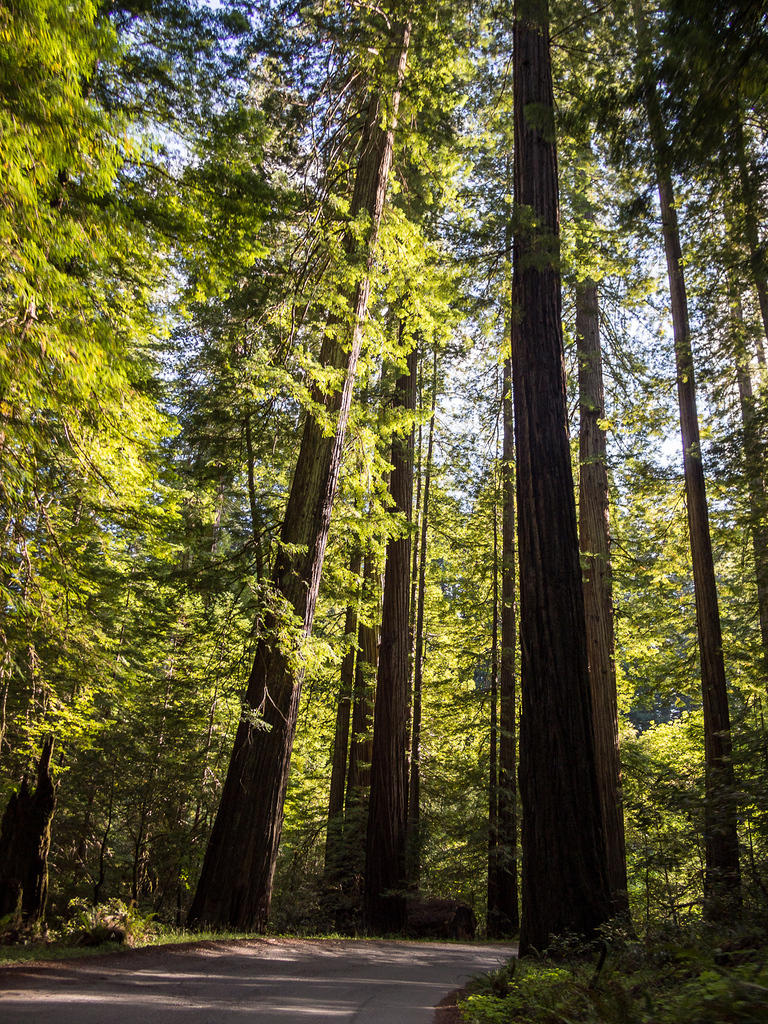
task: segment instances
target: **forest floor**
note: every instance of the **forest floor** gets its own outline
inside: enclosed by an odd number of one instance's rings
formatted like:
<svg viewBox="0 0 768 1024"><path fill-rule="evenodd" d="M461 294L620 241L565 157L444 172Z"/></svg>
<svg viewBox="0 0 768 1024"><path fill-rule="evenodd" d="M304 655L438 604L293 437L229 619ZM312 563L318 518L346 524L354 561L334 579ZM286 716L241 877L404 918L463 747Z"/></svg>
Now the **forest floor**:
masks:
<svg viewBox="0 0 768 1024"><path fill-rule="evenodd" d="M131 1024L168 1024L232 1024L247 1021L280 1024L296 1020L309 1024L330 1020L376 1024L433 1024L437 1004L476 974L499 968L515 951L513 946L422 942L273 939L190 943L179 947L154 947L82 960L0 968L0 996L3 1024ZM451 1024L442 1009L437 1018L440 1024Z"/></svg>

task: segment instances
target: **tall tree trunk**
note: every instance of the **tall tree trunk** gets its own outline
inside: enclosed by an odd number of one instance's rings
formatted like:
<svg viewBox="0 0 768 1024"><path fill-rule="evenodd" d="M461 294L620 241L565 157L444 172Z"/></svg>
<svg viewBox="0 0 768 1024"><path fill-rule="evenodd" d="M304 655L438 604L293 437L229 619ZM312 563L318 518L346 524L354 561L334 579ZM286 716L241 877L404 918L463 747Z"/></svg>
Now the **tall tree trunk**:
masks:
<svg viewBox="0 0 768 1024"><path fill-rule="evenodd" d="M370 780L370 769L372 757L372 733L375 684L378 662L378 625L360 622L358 632L358 653L356 662L352 714L352 734L350 743L349 762L345 803L345 834L349 840L346 845L354 864L354 870L362 874L364 864L365 828ZM372 557L366 556L363 571L364 586L373 583L376 571ZM354 831L359 838L355 844L350 837Z"/></svg>
<svg viewBox="0 0 768 1024"><path fill-rule="evenodd" d="M375 704L370 798L366 848L365 889L365 917L368 930L379 933L398 932L405 924L405 885L408 701L410 674L409 592L411 537L407 529L404 535L390 539L387 546L380 646ZM395 509L409 520L412 512L414 432L412 427L406 437L393 437L390 491ZM404 410L415 410L417 354L415 348L408 357L408 372L399 377L396 384L396 406Z"/></svg>
<svg viewBox="0 0 768 1024"><path fill-rule="evenodd" d="M339 931L357 931L361 923L363 880L365 860L365 844L372 749L373 700L378 654L378 625L359 620L352 707L352 722L344 813L343 856L339 874L339 890L340 902L336 912L336 926ZM367 599L363 604L370 605L371 590L376 594L380 589L380 581L373 558L366 555L363 568L363 592Z"/></svg>
<svg viewBox="0 0 768 1024"><path fill-rule="evenodd" d="M351 710L354 683L358 634L358 602L355 596L347 608L345 620L345 641L349 644L342 663L334 736L325 851L325 872L326 882L332 885L337 883L343 857L343 834L344 802L347 773ZM360 553L356 550L350 560L350 574L355 580L359 579L362 561Z"/></svg>
<svg viewBox="0 0 768 1024"><path fill-rule="evenodd" d="M188 920L195 924L263 931L267 923L294 735L303 676L294 659L276 643L274 614L266 615L246 693L247 715L240 720L227 776ZM319 421L308 414L281 533L281 544L273 571L273 585L302 623L305 636L311 632L354 384L355 371L362 342L379 224L382 216L393 153L394 131L410 36L409 22L398 45L394 70L396 83L388 102L382 94L373 94L368 109L350 212L353 218L364 211L371 218L363 250L363 269L351 300L351 336L348 351L337 341L333 329L326 334L321 351L321 364L345 371L342 391L314 397L337 417L334 436L328 437ZM344 244L352 258L360 251L351 231Z"/></svg>
<svg viewBox="0 0 768 1024"><path fill-rule="evenodd" d="M747 478L750 523L756 576L759 619L763 654L764 673L768 679L768 527L765 522L768 511L768 498L765 481L766 460L757 422L749 355L744 334L744 324L742 308L736 285L732 283L730 296L731 334L740 404L744 459Z"/></svg>
<svg viewBox="0 0 768 1024"><path fill-rule="evenodd" d="M499 936L498 881L498 822L499 800L498 769L498 706L499 672L498 642L499 626L499 594L498 581L499 571L498 548L498 498L495 477L494 479L493 520L492 527L493 549L492 566L493 578L492 591L493 599L492 622L490 716L488 811L487 886L487 932L490 938Z"/></svg>
<svg viewBox="0 0 768 1024"><path fill-rule="evenodd" d="M627 915L628 909L625 841L621 790L615 661L613 602L609 521L609 502L605 429L600 425L605 416L597 284L587 279L578 285L576 291L576 329L578 356L580 423L579 443L580 451L579 525L595 744L601 805L607 852L609 884L615 913Z"/></svg>
<svg viewBox="0 0 768 1024"><path fill-rule="evenodd" d="M551 936L568 931L591 936L611 913L596 769L574 491L568 435L561 319L557 172L549 40L549 17L547 0L516 0L514 39L514 194L516 211L525 212L531 227L515 229L514 252L512 351L519 539L522 709L519 777L523 811L523 842L521 954L546 947Z"/></svg>
<svg viewBox="0 0 768 1024"><path fill-rule="evenodd" d="M411 676L415 677L416 650L417 640L416 626L417 596L419 573L419 561L420 547L419 543L414 543L412 554L410 605L411 653ZM422 489L423 427L420 413L415 450L415 473L416 493L413 514L413 519L415 526L414 536L419 537L421 532L422 518ZM423 361L421 349L419 344L417 399L419 409L423 410Z"/></svg>
<svg viewBox="0 0 768 1024"><path fill-rule="evenodd" d="M244 420L246 447L247 478L249 502L255 559L256 579L260 581L264 578L264 557L263 518L260 512L256 492L254 473L255 464L251 424L251 414L247 413Z"/></svg>
<svg viewBox="0 0 768 1024"><path fill-rule="evenodd" d="M378 662L378 625L360 621L358 632L358 654L356 662L352 715L352 735L350 744L349 765L345 803L345 821L347 825L356 808L363 804L370 784L370 769L372 754L373 699ZM380 584L374 559L371 555L366 555L363 566L363 586L369 597L372 588L379 589Z"/></svg>
<svg viewBox="0 0 768 1024"><path fill-rule="evenodd" d="M733 144L737 161L741 198L744 237L749 253L749 262L759 306L765 336L768 340L768 270L760 241L757 211L758 207L757 191L754 180L754 171L748 154L741 112L735 118Z"/></svg>
<svg viewBox="0 0 768 1024"><path fill-rule="evenodd" d="M497 882L498 929L500 936L508 936L519 932L517 843L518 833L516 787L516 749L517 743L515 662L516 658L515 559L515 498L514 443L511 358L507 357L504 362L503 380L502 521L501 632L499 740L499 784Z"/></svg>
<svg viewBox="0 0 768 1024"><path fill-rule="evenodd" d="M650 43L641 0L632 0L639 50L639 66L645 89L646 108L654 156L670 290L688 518L700 654L704 717L706 796L705 819L705 915L714 919L740 907L740 875L729 714L720 622L699 431L694 371L682 255L673 187L667 159L667 145L660 107L649 61Z"/></svg>
<svg viewBox="0 0 768 1024"><path fill-rule="evenodd" d="M420 882L421 866L421 826L420 803L421 781L421 737L424 648L424 630L428 526L437 388L437 350L435 346L433 357L433 372L431 406L424 477L423 501L421 510L417 589L416 596L414 672L408 811L408 832L407 847L408 855L407 876L409 887L418 890Z"/></svg>

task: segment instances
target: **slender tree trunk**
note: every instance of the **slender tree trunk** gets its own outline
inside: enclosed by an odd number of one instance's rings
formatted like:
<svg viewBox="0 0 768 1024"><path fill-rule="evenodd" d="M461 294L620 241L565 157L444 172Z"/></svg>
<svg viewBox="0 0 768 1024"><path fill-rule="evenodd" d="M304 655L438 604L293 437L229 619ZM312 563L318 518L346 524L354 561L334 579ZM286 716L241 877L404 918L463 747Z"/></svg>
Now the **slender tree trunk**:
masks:
<svg viewBox="0 0 768 1024"><path fill-rule="evenodd" d="M409 530L403 536L392 538L387 544L381 635L375 705L370 801L366 843L365 902L366 926L373 932L384 933L400 931L405 923L405 885L408 701L410 674L409 592L411 539ZM409 520L412 512L414 432L412 427L407 436L393 438L390 489L395 509ZM396 405L403 410L415 410L417 354L415 348L408 357L408 372L398 378L396 386Z"/></svg>
<svg viewBox="0 0 768 1024"><path fill-rule="evenodd" d="M244 421L246 445L247 476L249 503L255 558L256 578L262 581L264 574L263 523L258 504L254 475L254 467L255 463L252 438L251 423L251 414L247 413Z"/></svg>
<svg viewBox="0 0 768 1024"><path fill-rule="evenodd" d="M189 916L190 923L264 931L267 923L302 680L294 659L275 642L274 615L266 615L246 693L247 714L240 722L222 796ZM355 371L362 341L378 230L383 210L393 152L394 132L410 34L410 24L405 25L394 68L396 83L389 104L378 94L371 96L350 210L352 218L365 211L371 219L363 251L364 267L351 300L351 340L346 352L329 330L322 345L321 364L345 371L343 389L329 396L318 393L315 397L337 416L334 436L328 437L315 417L307 416L281 534L281 544L273 571L273 585L302 623L305 636L311 632L354 384ZM345 243L351 257L359 250L351 232ZM387 129L380 125L389 110Z"/></svg>
<svg viewBox="0 0 768 1024"><path fill-rule="evenodd" d="M505 358L503 375L503 418L502 477L503 498L502 525L501 630L499 747L498 870L497 897L499 934L505 937L519 932L517 844L518 840L516 785L516 749L517 743L515 654L516 634L515 583L515 493L513 407L511 389L512 368L510 358Z"/></svg>
<svg viewBox="0 0 768 1024"><path fill-rule="evenodd" d="M410 888L419 890L421 867L421 826L420 803L421 781L421 737L424 652L424 630L428 526L437 388L437 348L433 355L433 374L431 404L431 415L429 424L424 479L423 503L421 513L417 587L416 596L414 674L408 812L408 882Z"/></svg>
<svg viewBox="0 0 768 1024"><path fill-rule="evenodd" d="M605 416L599 325L598 290L594 281L586 280L578 285L576 292L576 329L579 367L580 451L579 525L593 717L599 788L607 851L609 882L615 914L629 913L624 829L621 790L616 682L614 656L614 623L609 521L609 502L605 429L600 425Z"/></svg>
<svg viewBox="0 0 768 1024"><path fill-rule="evenodd" d="M732 284L730 300L731 312L731 335L735 360L740 406L744 456L747 479L750 521L756 577L759 619L763 652L764 673L768 679L768 527L765 522L768 511L768 498L765 481L765 454L757 423L749 356L744 335L743 313L736 286Z"/></svg>
<svg viewBox="0 0 768 1024"><path fill-rule="evenodd" d="M412 557L410 604L411 654L411 676L415 677L416 648L417 642L416 619L420 545L414 542ZM422 489L423 429L420 414L417 434L415 452L415 474L416 492L413 515L413 521L415 525L414 537L419 537L421 532L422 516ZM421 355L421 348L419 344L419 364L417 399L419 409L423 409L423 359Z"/></svg>
<svg viewBox="0 0 768 1024"><path fill-rule="evenodd" d="M350 745L349 765L345 806L345 827L349 827L350 819L366 802L366 795L370 785L370 769L372 754L373 699L378 661L378 625L360 622L358 633L358 655L356 661L352 716L352 735ZM363 568L363 587L370 592L372 587L379 587L374 559L370 555L365 558Z"/></svg>
<svg viewBox="0 0 768 1024"><path fill-rule="evenodd" d="M566 407L559 269L558 188L549 41L548 3L537 0L516 0L514 47L514 194L516 210L526 212L531 227L516 229L514 247L512 354L517 477L522 667L522 708L519 779L523 808L523 843L521 955L547 946L551 936L568 931L591 936L611 913L595 760L582 587Z"/></svg>
<svg viewBox="0 0 768 1024"><path fill-rule="evenodd" d="M361 920L363 879L365 859L365 844L372 747L373 700L378 654L378 625L360 620L358 626L358 633L352 708L352 722L344 813L343 856L339 874L339 889L340 901L336 914L336 926L339 931L357 931ZM366 555L363 568L363 593L370 597L370 590L380 590L380 582L373 559ZM369 599L361 604L371 605Z"/></svg>
<svg viewBox="0 0 768 1024"><path fill-rule="evenodd" d="M694 371L682 255L673 186L666 158L667 146L658 98L649 65L650 44L641 0L632 0L639 47L640 68L645 84L645 98L658 187L671 300L687 506L700 653L704 716L706 795L705 820L705 915L714 919L740 907L740 876L729 713L720 622L699 431Z"/></svg>
<svg viewBox="0 0 768 1024"><path fill-rule="evenodd" d="M748 155L741 114L738 114L734 124L734 146L737 162L742 205L744 237L749 253L749 262L759 306L765 336L768 340L768 270L760 240L757 213L758 206L757 193L753 176L754 172Z"/></svg>
<svg viewBox="0 0 768 1024"><path fill-rule="evenodd" d="M492 567L493 577L492 593L493 597L491 661L490 722L488 811L489 822L487 860L488 868L487 891L487 932L489 937L497 937L499 933L498 882L498 823L499 801L498 770L498 706L499 672L498 642L499 626L499 594L498 581L499 571L498 548L498 518L496 483L494 478L493 522L492 527L493 549Z"/></svg>
<svg viewBox="0 0 768 1024"><path fill-rule="evenodd" d="M343 834L344 802L347 772L351 710L354 683L358 629L358 603L356 599L347 608L345 620L345 639L349 646L342 662L334 737L325 852L325 875L327 883L336 884L343 857ZM359 552L355 552L350 561L350 575L355 579L359 579L362 561Z"/></svg>

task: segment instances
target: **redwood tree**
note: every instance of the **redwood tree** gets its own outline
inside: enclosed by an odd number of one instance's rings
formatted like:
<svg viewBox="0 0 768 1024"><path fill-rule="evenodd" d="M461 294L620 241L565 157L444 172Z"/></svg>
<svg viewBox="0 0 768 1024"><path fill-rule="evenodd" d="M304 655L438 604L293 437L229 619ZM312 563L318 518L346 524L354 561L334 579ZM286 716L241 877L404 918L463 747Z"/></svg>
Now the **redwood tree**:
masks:
<svg viewBox="0 0 768 1024"><path fill-rule="evenodd" d="M558 185L549 40L549 16L547 0L516 0L514 47L514 191L515 213L512 349L519 539L522 714L520 736L520 788L523 807L523 841L521 954L546 947L552 935L567 931L590 935L610 916L611 909L594 749L583 596L566 409L559 268Z"/></svg>
<svg viewBox="0 0 768 1024"><path fill-rule="evenodd" d="M333 742L325 853L325 880L331 885L336 882L342 858L344 803L348 766L349 738L358 636L358 595L352 595L345 615L345 639L349 646L342 661L336 719ZM355 551L350 560L350 575L355 580L359 579L362 561L359 551Z"/></svg>
<svg viewBox="0 0 768 1024"><path fill-rule="evenodd" d="M593 721L601 807L606 840L609 880L614 912L628 913L625 843L620 780L612 582L610 552L609 501L605 431L601 423L605 416L597 283L587 278L576 288L576 329L578 357L580 425L579 434L579 535L582 558L588 656L593 709Z"/></svg>
<svg viewBox="0 0 768 1024"><path fill-rule="evenodd" d="M351 229L345 239L345 249L352 263L361 267L350 299L346 345L341 343L344 325L331 316L319 359L323 366L343 371L343 388L329 393L316 388L314 398L322 408L321 416L307 415L283 524L272 579L273 588L301 622L304 635L311 633L368 303L377 236L382 216L393 155L394 135L411 31L410 21L399 26L394 51L391 68L393 85L370 92L350 209L352 219L365 214L369 220L363 237ZM223 792L189 916L190 923L263 931L267 923L303 675L300 665L277 641L277 612L265 616L246 692L246 712L239 724ZM323 428L323 413L335 417L335 429L330 437Z"/></svg>
<svg viewBox="0 0 768 1024"><path fill-rule="evenodd" d="M437 391L437 347L433 353L433 368L431 406L424 477L423 501L419 526L418 561L414 557L414 563L417 567L416 587L411 589L411 601L415 596L416 612L410 616L414 623L414 658L410 773L409 778L407 851L408 855L407 874L409 887L419 889L421 858L421 751L422 699L424 656L424 638L427 547Z"/></svg>
<svg viewBox="0 0 768 1024"><path fill-rule="evenodd" d="M400 931L405 923L405 877L406 873L407 797L408 690L410 679L410 634L409 609L411 537L408 528L391 538L387 545L379 657L374 714L374 725L369 812L366 846L365 887L365 918L368 929L381 933ZM394 507L409 523L411 515L413 494L414 433L412 426L404 437L395 435L392 442L390 492ZM416 348L408 356L407 372L398 377L395 389L395 405L403 410L416 410Z"/></svg>
<svg viewBox="0 0 768 1024"><path fill-rule="evenodd" d="M517 726L516 717L516 618L515 595L515 492L513 406L511 390L511 360L508 356L504 363L503 390L502 505L501 645L499 685L499 760L497 838L496 924L500 936L515 934L520 927L518 881L518 821L516 791Z"/></svg>
<svg viewBox="0 0 768 1024"><path fill-rule="evenodd" d="M660 205L671 304L686 497L700 655L705 741L705 914L712 918L727 914L740 904L740 875L730 723L718 601L698 419L696 388L683 260L668 146L657 90L650 65L651 45L641 0L631 0L638 40L638 67L643 88Z"/></svg>

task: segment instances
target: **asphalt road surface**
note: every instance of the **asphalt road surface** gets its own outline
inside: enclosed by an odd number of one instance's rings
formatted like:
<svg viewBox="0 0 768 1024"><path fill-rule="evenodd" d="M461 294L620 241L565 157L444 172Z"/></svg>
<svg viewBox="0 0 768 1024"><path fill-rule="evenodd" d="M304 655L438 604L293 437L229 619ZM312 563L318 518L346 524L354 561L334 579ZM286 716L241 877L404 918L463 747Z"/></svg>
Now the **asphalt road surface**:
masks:
<svg viewBox="0 0 768 1024"><path fill-rule="evenodd" d="M145 949L131 953L31 967L16 967L0 970L0 1021L4 1024L208 1024L316 1024L320 1022L354 1022L358 1024L432 1024L435 1006L450 992L463 986L472 975L492 970L514 954L513 946L471 944L364 941L265 940L205 943L193 947Z"/></svg>

